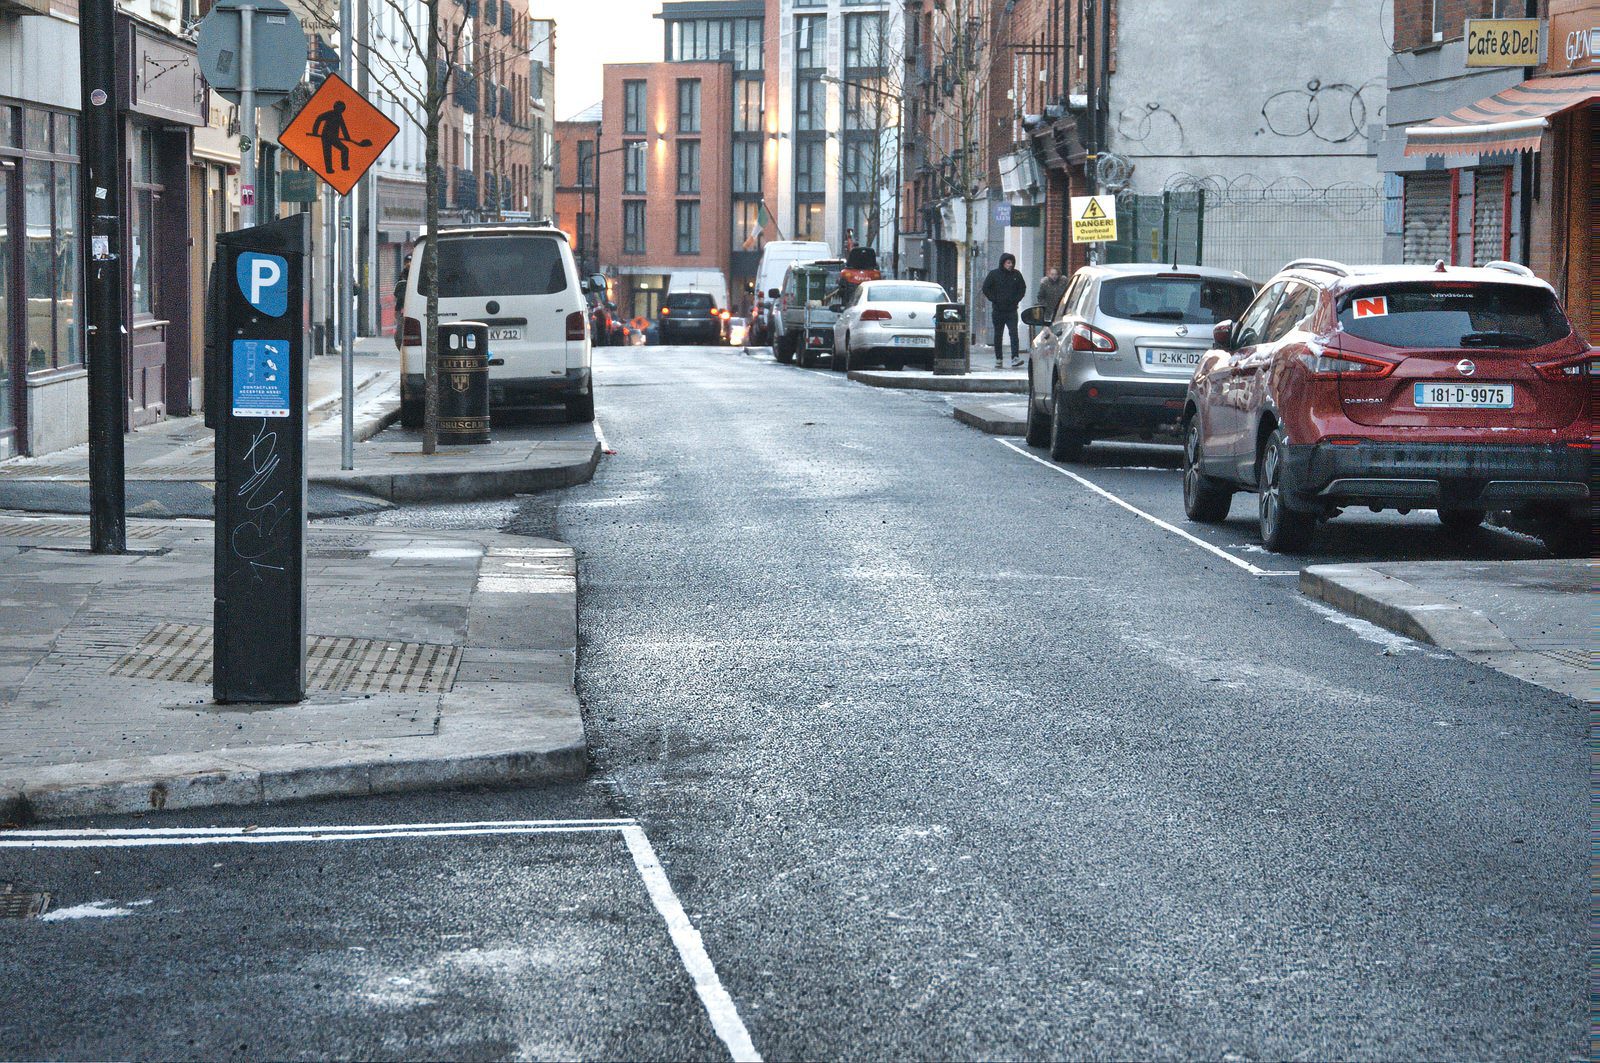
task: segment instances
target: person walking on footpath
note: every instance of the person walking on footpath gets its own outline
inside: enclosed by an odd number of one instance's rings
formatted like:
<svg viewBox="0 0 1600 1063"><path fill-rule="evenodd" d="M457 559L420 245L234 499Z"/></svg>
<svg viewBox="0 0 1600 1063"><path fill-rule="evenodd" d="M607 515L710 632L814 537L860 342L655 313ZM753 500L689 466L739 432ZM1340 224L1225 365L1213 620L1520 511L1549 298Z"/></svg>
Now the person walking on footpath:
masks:
<svg viewBox="0 0 1600 1063"><path fill-rule="evenodd" d="M1051 266L1038 289L1038 304L1046 309L1048 315L1053 321L1069 283L1058 267Z"/></svg>
<svg viewBox="0 0 1600 1063"><path fill-rule="evenodd" d="M1026 294L1026 281L1015 267L1015 256L1008 252L1001 255L998 268L989 272L982 286L982 294L991 304L994 349L997 368L1004 366L1003 345L1004 334L1008 329L1011 341L1013 369L1021 365L1018 325L1018 308Z"/></svg>

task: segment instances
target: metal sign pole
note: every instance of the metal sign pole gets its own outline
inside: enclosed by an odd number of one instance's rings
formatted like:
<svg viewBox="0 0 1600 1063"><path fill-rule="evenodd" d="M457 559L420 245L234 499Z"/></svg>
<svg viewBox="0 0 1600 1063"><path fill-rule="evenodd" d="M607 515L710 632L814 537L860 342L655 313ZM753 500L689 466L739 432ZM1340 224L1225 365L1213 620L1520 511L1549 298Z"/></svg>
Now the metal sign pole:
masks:
<svg viewBox="0 0 1600 1063"><path fill-rule="evenodd" d="M124 437L126 410L123 360L126 347L122 302L126 269L120 217L122 195L121 156L115 67L114 0L85 0L80 10L80 55L83 108L81 120L81 156L84 168L81 199L89 236L89 254L82 256L86 294L91 548L95 553L116 554L124 553L126 526Z"/></svg>
<svg viewBox="0 0 1600 1063"><path fill-rule="evenodd" d="M242 190L240 224L243 229L257 224L256 189L256 109L253 35L255 8L254 4L247 3L240 6L240 93Z"/></svg>
<svg viewBox="0 0 1600 1063"><path fill-rule="evenodd" d="M341 469L353 470L354 392L353 350L354 336L354 311L351 286L351 278L354 266L353 245L353 219L351 198L347 195L339 197L338 240L338 312L342 391L341 416ZM339 29L342 73L353 80L353 55L352 0L341 0Z"/></svg>

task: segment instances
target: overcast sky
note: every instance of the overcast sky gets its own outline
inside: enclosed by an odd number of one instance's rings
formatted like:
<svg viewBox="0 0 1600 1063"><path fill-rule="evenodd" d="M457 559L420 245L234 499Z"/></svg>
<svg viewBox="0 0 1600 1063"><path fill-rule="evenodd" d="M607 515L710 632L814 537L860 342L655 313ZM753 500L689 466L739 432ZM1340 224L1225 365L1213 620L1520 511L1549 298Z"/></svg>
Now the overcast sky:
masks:
<svg viewBox="0 0 1600 1063"><path fill-rule="evenodd" d="M662 23L653 16L661 10L661 0L532 0L533 17L556 18L556 118L562 121L602 100L602 64L662 60Z"/></svg>

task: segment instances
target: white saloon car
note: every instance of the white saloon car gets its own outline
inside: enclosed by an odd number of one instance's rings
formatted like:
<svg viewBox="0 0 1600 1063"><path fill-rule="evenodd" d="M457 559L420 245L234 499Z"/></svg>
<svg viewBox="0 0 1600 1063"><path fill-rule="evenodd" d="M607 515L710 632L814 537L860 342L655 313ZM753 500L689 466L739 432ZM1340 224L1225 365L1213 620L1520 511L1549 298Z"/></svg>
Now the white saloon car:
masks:
<svg viewBox="0 0 1600 1063"><path fill-rule="evenodd" d="M951 301L941 285L932 282L901 280L873 280L860 284L840 312L834 327L833 367L848 371L876 363L895 370L911 363L931 369L935 348L935 313L937 304Z"/></svg>

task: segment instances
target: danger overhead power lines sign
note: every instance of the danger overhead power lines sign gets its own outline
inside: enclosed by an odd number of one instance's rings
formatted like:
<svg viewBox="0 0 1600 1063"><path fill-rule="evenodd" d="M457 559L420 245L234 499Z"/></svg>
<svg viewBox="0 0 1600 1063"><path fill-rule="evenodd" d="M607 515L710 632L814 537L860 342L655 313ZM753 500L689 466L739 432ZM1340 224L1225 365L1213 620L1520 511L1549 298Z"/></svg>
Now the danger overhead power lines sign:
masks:
<svg viewBox="0 0 1600 1063"><path fill-rule="evenodd" d="M1071 238L1074 243L1114 242L1118 239L1115 196L1088 196L1084 197L1072 197L1070 201Z"/></svg>

